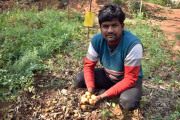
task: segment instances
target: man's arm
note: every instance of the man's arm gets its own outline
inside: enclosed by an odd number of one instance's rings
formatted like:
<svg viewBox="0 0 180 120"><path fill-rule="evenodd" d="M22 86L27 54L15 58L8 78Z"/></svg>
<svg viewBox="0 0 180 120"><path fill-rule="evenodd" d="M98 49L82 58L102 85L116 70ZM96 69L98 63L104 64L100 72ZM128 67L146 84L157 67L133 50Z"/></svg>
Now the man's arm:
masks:
<svg viewBox="0 0 180 120"><path fill-rule="evenodd" d="M84 76L86 85L89 92L94 93L95 86L94 83L94 69L97 62L90 61L86 56L84 66Z"/></svg>
<svg viewBox="0 0 180 120"><path fill-rule="evenodd" d="M126 57L124 62L124 66L125 70L124 79L120 81L113 86L104 93L104 94L108 95L105 97L111 97L115 96L132 87L135 85L138 78L139 71L140 69L142 57L143 51L142 45L140 44L136 44L138 45L135 45L128 55Z"/></svg>
<svg viewBox="0 0 180 120"><path fill-rule="evenodd" d="M98 60L98 55L94 49L91 43L90 43L88 51L85 59L84 68L84 76L86 85L89 92L94 93L95 86L94 83L94 69Z"/></svg>

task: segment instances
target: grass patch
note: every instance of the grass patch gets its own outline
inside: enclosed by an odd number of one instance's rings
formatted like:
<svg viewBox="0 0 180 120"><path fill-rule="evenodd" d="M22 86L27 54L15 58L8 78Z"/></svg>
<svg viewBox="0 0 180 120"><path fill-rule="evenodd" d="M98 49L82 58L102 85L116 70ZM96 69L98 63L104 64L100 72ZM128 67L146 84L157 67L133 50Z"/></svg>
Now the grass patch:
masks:
<svg viewBox="0 0 180 120"><path fill-rule="evenodd" d="M136 21L135 23L131 23L127 21L128 25L127 27L126 25L126 29L129 30L134 34L142 41L144 49L144 53L142 62L143 70L145 76L145 80L147 76L152 78L158 76L157 72L159 68L160 68L163 66L167 66L169 67L176 66L176 62L171 59L171 51L166 50L162 45L164 42L164 35L162 31L160 30L159 26L156 26L152 27L152 23L144 22L142 22L142 19L144 19L142 16L138 17L135 14L134 19L135 17Z"/></svg>
<svg viewBox="0 0 180 120"><path fill-rule="evenodd" d="M175 35L176 39L180 40L180 34L176 34L178 35Z"/></svg>
<svg viewBox="0 0 180 120"><path fill-rule="evenodd" d="M76 41L78 39L84 34L83 27L83 22L84 18L78 13L73 12L71 20L67 20L67 11L60 12L53 9L44 9L43 11L39 12L36 10L20 11L20 9L16 9L15 11L11 12L6 11L0 14L0 21L1 19L0 26L0 67L0 95L2 100L8 96L11 96L11 93L16 94L22 88L32 88L30 87L33 83L33 76L36 71L40 70L44 70L48 67L42 62L52 57L54 53L66 51L70 44L71 49L75 48L75 43L71 44L72 41Z"/></svg>

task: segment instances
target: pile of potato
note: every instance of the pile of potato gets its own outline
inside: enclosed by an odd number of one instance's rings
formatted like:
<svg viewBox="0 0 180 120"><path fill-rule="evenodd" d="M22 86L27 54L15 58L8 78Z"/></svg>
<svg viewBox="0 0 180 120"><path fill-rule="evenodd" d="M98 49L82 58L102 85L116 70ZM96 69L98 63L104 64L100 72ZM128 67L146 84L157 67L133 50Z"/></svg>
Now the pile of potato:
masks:
<svg viewBox="0 0 180 120"><path fill-rule="evenodd" d="M91 92L86 92L83 96L82 94L81 101L81 108L82 110L86 110L89 108L85 105L90 105L94 106L95 104L95 100L96 102L97 96L96 95L89 93Z"/></svg>

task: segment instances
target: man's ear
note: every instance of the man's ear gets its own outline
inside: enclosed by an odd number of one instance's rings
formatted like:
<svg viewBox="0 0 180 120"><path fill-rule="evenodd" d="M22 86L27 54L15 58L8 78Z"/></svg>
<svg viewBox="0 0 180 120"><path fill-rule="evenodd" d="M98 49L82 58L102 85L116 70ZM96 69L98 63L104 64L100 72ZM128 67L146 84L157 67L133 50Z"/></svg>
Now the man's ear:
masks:
<svg viewBox="0 0 180 120"><path fill-rule="evenodd" d="M122 25L121 25L124 30L124 28L125 24L123 22Z"/></svg>

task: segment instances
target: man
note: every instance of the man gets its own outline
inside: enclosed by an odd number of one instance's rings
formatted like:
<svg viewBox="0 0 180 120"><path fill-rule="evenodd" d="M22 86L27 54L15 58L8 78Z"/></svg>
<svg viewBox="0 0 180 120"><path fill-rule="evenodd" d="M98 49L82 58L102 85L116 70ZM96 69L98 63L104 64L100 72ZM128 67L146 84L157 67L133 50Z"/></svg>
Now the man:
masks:
<svg viewBox="0 0 180 120"><path fill-rule="evenodd" d="M141 80L143 76L142 71L141 62L143 51L142 42L134 35L131 32L124 30L124 25L125 15L119 5L113 3L109 3L102 7L98 15L101 33L96 34L91 40L87 54L85 60L84 67L84 71L77 74L75 78L75 84L79 87L87 87L88 92L94 93L95 88L100 89L106 89L106 91L97 97L96 106L91 108L95 109L98 108L99 104L103 99L112 97L120 94L119 101L120 108L126 110L130 111L138 109L142 94L142 80ZM94 68L99 59L104 68Z"/></svg>

